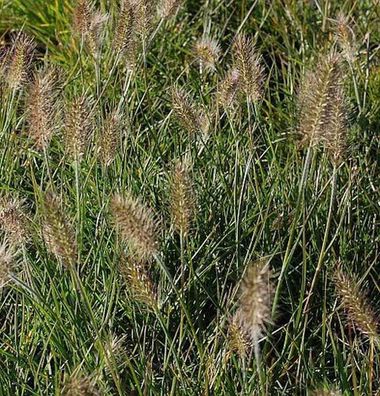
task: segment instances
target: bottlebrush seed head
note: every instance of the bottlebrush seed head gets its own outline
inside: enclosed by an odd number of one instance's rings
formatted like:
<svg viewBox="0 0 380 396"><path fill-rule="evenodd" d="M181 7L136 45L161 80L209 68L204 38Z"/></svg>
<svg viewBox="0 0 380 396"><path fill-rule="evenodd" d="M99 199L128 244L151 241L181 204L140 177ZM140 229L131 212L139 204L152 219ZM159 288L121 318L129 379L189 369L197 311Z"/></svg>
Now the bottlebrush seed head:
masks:
<svg viewBox="0 0 380 396"><path fill-rule="evenodd" d="M79 36L83 36L87 35L90 30L92 15L92 7L91 3L87 0L77 0L77 3L74 9L73 16L73 26L74 30Z"/></svg>
<svg viewBox="0 0 380 396"><path fill-rule="evenodd" d="M169 18L173 17L181 6L183 2L183 0L162 0L159 6L159 8L158 13L161 18Z"/></svg>
<svg viewBox="0 0 380 396"><path fill-rule="evenodd" d="M209 70L214 70L220 55L220 47L217 41L213 39L209 38L202 38L197 41L194 46L194 54L201 67Z"/></svg>
<svg viewBox="0 0 380 396"><path fill-rule="evenodd" d="M356 280L351 276L344 273L340 265L338 265L334 274L334 281L337 294L342 302L342 306L346 313L349 322L365 336L370 337L379 337L378 329L379 323L378 318L365 295L361 290Z"/></svg>
<svg viewBox="0 0 380 396"><path fill-rule="evenodd" d="M233 47L233 68L239 71L241 81L240 88L250 102L257 102L263 97L263 87L265 79L265 73L261 57L256 51L253 43L251 39L243 34L239 34L236 38Z"/></svg>
<svg viewBox="0 0 380 396"><path fill-rule="evenodd" d="M24 212L23 207L24 202L14 198L10 198L6 196L0 197L0 226L4 231L7 238L13 245L17 245L22 244L26 242L28 237L27 232L26 221L26 217Z"/></svg>
<svg viewBox="0 0 380 396"><path fill-rule="evenodd" d="M92 130L92 124L90 104L90 100L84 95L76 97L67 105L67 109L65 117L65 125L64 129L65 139L65 148L69 155L75 160L79 160L85 153Z"/></svg>
<svg viewBox="0 0 380 396"><path fill-rule="evenodd" d="M10 280L13 272L16 266L16 255L13 247L7 242L3 242L0 246L0 289L6 285Z"/></svg>
<svg viewBox="0 0 380 396"><path fill-rule="evenodd" d="M7 84L12 89L20 89L28 79L29 68L32 60L35 44L33 40L24 33L20 33L16 36L14 36L12 46L6 53L2 62L2 73Z"/></svg>
<svg viewBox="0 0 380 396"><path fill-rule="evenodd" d="M209 124L208 119L206 115L191 99L189 94L182 89L175 86L172 90L172 104L174 113L179 123L189 134L206 133L208 132Z"/></svg>
<svg viewBox="0 0 380 396"><path fill-rule="evenodd" d="M158 306L158 301L156 289L144 262L136 260L132 257L128 258L123 255L119 264L120 271L132 296L136 301L146 305L149 309L155 310Z"/></svg>
<svg viewBox="0 0 380 396"><path fill-rule="evenodd" d="M121 124L121 118L117 111L113 111L107 115L102 128L100 137L99 142L99 148L98 150L101 162L105 166L109 166L115 158L118 146L120 140Z"/></svg>
<svg viewBox="0 0 380 396"><path fill-rule="evenodd" d="M28 90L26 105L26 114L29 128L28 132L29 136L33 141L37 149L46 150L56 129L57 113L57 72L53 69L47 69L35 73L33 80Z"/></svg>
<svg viewBox="0 0 380 396"><path fill-rule="evenodd" d="M141 202L130 195L124 197L120 195L115 195L112 199L110 205L111 212L118 232L129 248L131 255L138 261L145 261L150 260L157 251L157 225L152 211Z"/></svg>
<svg viewBox="0 0 380 396"><path fill-rule="evenodd" d="M238 69L230 69L225 76L218 86L217 97L218 103L226 110L235 105L238 100L238 96L240 88L241 82L240 74Z"/></svg>
<svg viewBox="0 0 380 396"><path fill-rule="evenodd" d="M341 106L340 102L342 98L339 94L342 88L343 78L340 56L336 52L331 52L327 55L322 55L319 60L316 69L308 72L303 79L299 93L298 101L299 111L299 125L298 130L302 139L301 144L313 146L323 143L327 140L335 121L334 117Z"/></svg>
<svg viewBox="0 0 380 396"><path fill-rule="evenodd" d="M87 377L77 375L73 375L66 381L62 391L62 396L100 396L100 392L96 389L94 381Z"/></svg>
<svg viewBox="0 0 380 396"><path fill-rule="evenodd" d="M268 262L264 259L261 259L248 266L240 287L239 305L233 319L234 322L248 338L256 348L259 337L262 336L267 324L271 322L271 313L273 294L273 288L271 278L272 277Z"/></svg>
<svg viewBox="0 0 380 396"><path fill-rule="evenodd" d="M55 255L60 262L67 267L70 267L75 265L77 258L77 250L75 233L70 223L64 214L60 200L53 193L48 193L45 197L44 205L42 229L44 239L47 247L50 252Z"/></svg>
<svg viewBox="0 0 380 396"><path fill-rule="evenodd" d="M195 210L195 202L193 185L189 170L189 164L185 161L177 162L171 176L170 186L171 198L171 211L172 223L177 231L185 235L190 231L191 223L193 219Z"/></svg>

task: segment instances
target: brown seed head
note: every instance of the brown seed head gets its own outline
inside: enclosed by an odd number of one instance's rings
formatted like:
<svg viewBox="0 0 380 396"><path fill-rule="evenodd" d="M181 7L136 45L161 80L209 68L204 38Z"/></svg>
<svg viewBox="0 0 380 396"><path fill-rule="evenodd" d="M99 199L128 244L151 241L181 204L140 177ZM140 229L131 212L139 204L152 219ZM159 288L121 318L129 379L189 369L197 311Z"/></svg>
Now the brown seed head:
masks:
<svg viewBox="0 0 380 396"><path fill-rule="evenodd" d="M192 100L187 92L180 88L174 87L172 90L172 100L173 110L178 121L183 128L191 134L196 134L201 132L206 133L208 132L209 124L208 119L206 115Z"/></svg>
<svg viewBox="0 0 380 396"><path fill-rule="evenodd" d="M162 0L159 6L159 8L158 13L161 18L170 18L174 16L177 12L183 2L183 0Z"/></svg>
<svg viewBox="0 0 380 396"><path fill-rule="evenodd" d="M373 337L375 338L379 336L378 329L379 324L378 319L373 309L367 299L365 295L361 290L356 280L349 275L344 273L340 265L338 265L335 271L334 280L337 295L339 296L348 319L362 334L370 338Z"/></svg>
<svg viewBox="0 0 380 396"><path fill-rule="evenodd" d="M74 98L67 106L67 111L65 117L65 126L64 130L65 136L65 146L66 150L74 160L79 160L85 153L92 130L92 123L90 107L90 101L86 96L82 95Z"/></svg>
<svg viewBox="0 0 380 396"><path fill-rule="evenodd" d="M326 134L323 142L333 164L338 165L343 161L344 155L346 149L347 133L347 112L346 99L344 93L343 87L339 87L336 91L335 95L330 105L330 114L329 116L330 120L326 127Z"/></svg>
<svg viewBox="0 0 380 396"><path fill-rule="evenodd" d="M26 242L28 237L27 234L27 222L23 207L24 202L14 198L4 196L0 198L0 226L4 231L8 240L14 245L22 244Z"/></svg>
<svg viewBox="0 0 380 396"><path fill-rule="evenodd" d="M120 235L128 245L132 255L138 261L150 260L157 251L157 225L152 211L137 199L133 198L130 194L123 198L121 195L115 195L112 199L110 205L111 212L113 216L115 224Z"/></svg>
<svg viewBox="0 0 380 396"><path fill-rule="evenodd" d="M247 337L242 332L239 326L232 320L229 324L228 331L228 350L227 354L226 359L229 359L232 354L235 353L239 356L243 358L246 354L249 348L248 342L247 341Z"/></svg>
<svg viewBox="0 0 380 396"><path fill-rule="evenodd" d="M128 289L134 300L146 305L150 309L154 311L158 306L158 299L156 290L145 263L132 258L128 258L123 255L121 258L119 267Z"/></svg>
<svg viewBox="0 0 380 396"><path fill-rule="evenodd" d="M315 390L311 392L311 396L341 396L342 394L339 390L335 389L331 389L321 388L322 389Z"/></svg>
<svg viewBox="0 0 380 396"><path fill-rule="evenodd" d="M238 69L230 69L225 76L223 80L219 83L218 87L217 98L219 104L226 110L235 105L237 101L240 87L240 75Z"/></svg>
<svg viewBox="0 0 380 396"><path fill-rule="evenodd" d="M73 16L73 29L79 36L83 36L87 35L90 30L92 15L93 17L93 12L91 3L87 0L77 0L77 3L74 9Z"/></svg>
<svg viewBox="0 0 380 396"><path fill-rule="evenodd" d="M171 196L171 211L172 223L177 231L186 236L190 230L191 223L193 219L195 210L195 202L193 184L189 170L189 165L186 160L181 162L177 162L171 176L170 186Z"/></svg>
<svg viewBox="0 0 380 396"><path fill-rule="evenodd" d="M355 53L357 49L355 34L350 26L349 22L349 18L341 12L339 12L336 19L335 34L336 39L339 46L341 50L343 55L347 61L352 62L355 58Z"/></svg>
<svg viewBox="0 0 380 396"><path fill-rule="evenodd" d="M253 43L251 39L245 35L239 34L234 43L233 50L234 62L233 67L239 71L241 81L240 88L250 102L255 102L260 100L263 95L263 88L265 77L265 72L262 63L261 56L257 54Z"/></svg>
<svg viewBox="0 0 380 396"><path fill-rule="evenodd" d="M60 200L56 196L51 193L48 193L45 198L42 228L43 236L47 247L50 252L55 255L60 262L67 267L75 265L77 257L77 251L75 233L70 223L64 214Z"/></svg>
<svg viewBox="0 0 380 396"><path fill-rule="evenodd" d="M100 392L96 389L94 381L89 378L90 377L85 377L77 375L73 375L68 379L66 380L62 392L62 396L100 396Z"/></svg>
<svg viewBox="0 0 380 396"><path fill-rule="evenodd" d="M135 22L134 26L135 32L138 36L140 36L143 41L146 41L152 29L153 21L156 15L155 1L149 0L130 0L131 4L134 9Z"/></svg>
<svg viewBox="0 0 380 396"><path fill-rule="evenodd" d="M13 247L10 246L7 242L3 242L0 246L0 289L10 281L13 272L16 266L16 255Z"/></svg>
<svg viewBox="0 0 380 396"><path fill-rule="evenodd" d="M12 89L17 89L22 87L27 80L30 66L32 59L35 46L34 40L23 33L20 33L14 37L12 46L6 53L3 59L1 68L6 84Z"/></svg>
<svg viewBox="0 0 380 396"><path fill-rule="evenodd" d="M198 61L201 67L210 70L214 70L220 55L220 49L219 45L217 41L209 38L202 38L197 41L194 46L194 53L195 57Z"/></svg>
<svg viewBox="0 0 380 396"><path fill-rule="evenodd" d="M109 166L115 158L120 139L121 125L121 118L117 111L113 111L106 116L101 132L99 143L99 154L101 162L105 166Z"/></svg>
<svg viewBox="0 0 380 396"><path fill-rule="evenodd" d="M57 116L57 72L53 69L48 69L42 71L36 72L34 76L33 81L29 88L26 103L26 113L29 129L29 136L34 142L37 149L46 150L54 133L56 128Z"/></svg>
<svg viewBox="0 0 380 396"><path fill-rule="evenodd" d="M273 287L271 281L271 273L268 262L264 259L261 259L248 266L240 287L239 306L234 316L233 321L247 337L251 341L254 346L256 346L259 338L263 333L267 324L271 322L271 313L273 293Z"/></svg>
<svg viewBox="0 0 380 396"><path fill-rule="evenodd" d="M332 123L337 121L334 118L339 110L341 97L339 95L343 82L343 77L341 65L341 58L335 52L331 52L326 56L322 56L319 60L316 69L307 73L302 82L298 100L299 110L299 131L304 145L309 145L313 146L325 142L333 128Z"/></svg>

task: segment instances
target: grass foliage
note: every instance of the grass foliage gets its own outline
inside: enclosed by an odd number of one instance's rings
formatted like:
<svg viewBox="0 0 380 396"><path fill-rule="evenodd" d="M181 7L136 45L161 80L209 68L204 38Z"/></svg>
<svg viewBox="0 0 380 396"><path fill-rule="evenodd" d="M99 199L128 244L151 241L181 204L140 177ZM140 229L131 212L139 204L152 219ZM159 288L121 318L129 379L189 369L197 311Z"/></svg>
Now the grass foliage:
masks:
<svg viewBox="0 0 380 396"><path fill-rule="evenodd" d="M379 226L380 30L380 6L378 1L151 0L100 1L43 0L0 0L0 233L0 395L363 395L376 395L380 387L379 320L380 299Z"/></svg>

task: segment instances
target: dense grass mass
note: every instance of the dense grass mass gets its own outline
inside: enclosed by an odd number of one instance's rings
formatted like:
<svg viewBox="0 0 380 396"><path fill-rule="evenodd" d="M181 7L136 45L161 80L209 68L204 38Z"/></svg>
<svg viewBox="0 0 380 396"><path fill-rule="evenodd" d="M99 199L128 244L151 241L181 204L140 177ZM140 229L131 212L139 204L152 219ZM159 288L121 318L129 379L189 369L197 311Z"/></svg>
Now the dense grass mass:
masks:
<svg viewBox="0 0 380 396"><path fill-rule="evenodd" d="M0 395L380 395L379 143L380 113L380 1L288 0L97 0L0 0Z"/></svg>

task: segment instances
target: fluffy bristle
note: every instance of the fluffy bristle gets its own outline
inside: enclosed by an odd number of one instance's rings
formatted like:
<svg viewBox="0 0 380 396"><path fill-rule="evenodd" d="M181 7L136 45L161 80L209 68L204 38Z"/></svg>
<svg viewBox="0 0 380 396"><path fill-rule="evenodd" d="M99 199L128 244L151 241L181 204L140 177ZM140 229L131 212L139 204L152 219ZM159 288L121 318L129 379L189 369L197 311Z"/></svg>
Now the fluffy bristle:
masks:
<svg viewBox="0 0 380 396"><path fill-rule="evenodd" d="M324 142L331 127L332 122L336 122L333 119L336 114L335 110L341 105L337 102L341 99L338 95L342 87L343 78L340 57L334 51L326 56L321 57L315 70L308 72L305 76L302 83L299 95L299 110L300 114L299 127L299 132L302 138L302 144L314 146Z"/></svg>
<svg viewBox="0 0 380 396"><path fill-rule="evenodd" d="M171 209L172 223L177 231L184 235L188 234L194 216L195 204L193 184L189 171L189 164L185 161L181 162L177 162L171 176Z"/></svg>
<svg viewBox="0 0 380 396"><path fill-rule="evenodd" d="M336 91L335 95L330 105L330 114L329 116L330 120L326 127L326 134L323 142L327 150L332 162L336 165L339 165L343 160L346 147L347 133L347 110L346 101L343 89L343 87L339 87Z"/></svg>
<svg viewBox="0 0 380 396"><path fill-rule="evenodd" d="M199 132L207 133L209 125L207 117L203 111L192 101L189 94L182 89L176 87L172 89L172 100L173 110L181 126L187 131L191 134L201 133Z"/></svg>
<svg viewBox="0 0 380 396"><path fill-rule="evenodd" d="M234 322L248 338L255 347L257 347L258 340L265 330L267 323L271 323L271 309L272 305L273 289L271 281L271 273L268 262L264 258L249 265L244 276L240 287L239 306L233 318Z"/></svg>
<svg viewBox="0 0 380 396"><path fill-rule="evenodd" d="M61 203L57 197L51 193L48 193L45 198L44 207L42 228L44 240L49 251L57 257L61 262L61 263L67 267L73 266L75 264L77 257L77 250L75 233L69 221L64 214Z"/></svg>
<svg viewBox="0 0 380 396"><path fill-rule="evenodd" d="M86 96L82 95L74 98L67 106L67 110L65 118L65 127L64 131L65 135L65 147L67 152L76 160L80 159L85 153L92 130L92 124L90 114L90 101Z"/></svg>
<svg viewBox="0 0 380 396"><path fill-rule="evenodd" d="M138 200L129 195L125 197L116 194L111 201L110 208L118 231L130 249L131 256L135 257L137 261L150 260L157 251L157 237L156 233L157 226L152 211Z"/></svg>
<svg viewBox="0 0 380 396"><path fill-rule="evenodd" d="M88 47L92 55L96 57L98 54L98 50L101 42L102 34L102 27L106 20L107 20L107 16L98 11L94 10L93 5L87 0L79 0L74 10L73 19L73 27L74 31L84 42Z"/></svg>
<svg viewBox="0 0 380 396"><path fill-rule="evenodd" d="M105 166L109 166L115 158L120 137L121 125L121 119L119 114L115 111L110 113L109 113L104 121L100 137L99 146L99 154L101 162Z"/></svg>
<svg viewBox="0 0 380 396"><path fill-rule="evenodd" d="M23 208L23 201L13 198L4 196L0 198L0 226L4 231L8 240L14 245L17 245L25 243L27 239L26 218Z"/></svg>
<svg viewBox="0 0 380 396"><path fill-rule="evenodd" d="M14 248L10 246L7 242L0 245L0 288L1 288L8 283L16 265L16 256L14 250Z"/></svg>
<svg viewBox="0 0 380 396"><path fill-rule="evenodd" d="M238 69L230 69L225 76L223 80L219 83L218 88L217 96L218 102L225 110L233 106L237 102L240 85L240 75Z"/></svg>
<svg viewBox="0 0 380 396"><path fill-rule="evenodd" d="M355 59L356 45L356 40L354 32L350 26L349 22L349 18L340 11L337 16L336 21L335 33L336 39L344 57L351 62Z"/></svg>
<svg viewBox="0 0 380 396"><path fill-rule="evenodd" d="M143 41L146 41L151 31L153 21L156 15L155 1L151 0L130 0L133 7L135 11L134 16L135 14L135 27L137 35L139 35Z"/></svg>
<svg viewBox="0 0 380 396"><path fill-rule="evenodd" d="M311 392L311 396L341 396L342 394L339 390L335 389L325 389L321 388L323 389L318 389Z"/></svg>
<svg viewBox="0 0 380 396"><path fill-rule="evenodd" d="M227 360L234 353L241 357L246 356L247 351L249 348L245 334L243 334L239 326L233 321L230 321L228 329L228 343Z"/></svg>
<svg viewBox="0 0 380 396"><path fill-rule="evenodd" d="M56 128L56 116L57 110L56 106L57 94L56 86L57 82L57 75L56 71L52 69L48 69L35 73L32 84L29 88L26 105L26 112L29 128L28 132L29 136L33 141L37 149L47 149L48 146Z"/></svg>
<svg viewBox="0 0 380 396"><path fill-rule="evenodd" d="M74 30L77 34L81 36L85 36L90 30L91 21L92 15L92 6L88 0L78 0L73 13L73 26Z"/></svg>
<svg viewBox="0 0 380 396"><path fill-rule="evenodd" d="M13 43L11 49L6 54L2 63L2 70L6 84L12 89L17 89L23 86L28 78L29 68L32 58L35 46L34 40L23 33L21 33L13 38Z"/></svg>
<svg viewBox="0 0 380 396"><path fill-rule="evenodd" d="M238 69L241 80L240 88L250 102L255 102L260 100L263 95L263 86L265 78L265 74L261 59L261 56L256 53L254 45L251 39L245 35L239 34L236 39L233 46L234 64L234 69Z"/></svg>
<svg viewBox="0 0 380 396"><path fill-rule="evenodd" d="M62 391L62 396L100 396L99 392L96 388L93 380L89 379L91 378L75 375L74 375L67 379Z"/></svg>
<svg viewBox="0 0 380 396"><path fill-rule="evenodd" d="M129 291L130 291L134 299L139 302L146 305L149 309L155 310L158 306L158 302L156 290L145 263L123 256L122 255L119 267L120 271L123 276Z"/></svg>
<svg viewBox="0 0 380 396"><path fill-rule="evenodd" d="M364 293L360 289L359 285L355 279L349 275L344 273L340 265L338 265L335 271L334 280L337 295L339 296L348 319L362 334L368 337L374 337L378 336L378 328L379 324L378 319L374 311L369 302L366 298Z"/></svg>
<svg viewBox="0 0 380 396"><path fill-rule="evenodd" d="M159 9L158 13L161 18L169 18L175 15L182 4L183 0L162 0Z"/></svg>
<svg viewBox="0 0 380 396"><path fill-rule="evenodd" d="M214 70L220 55L220 48L218 43L216 40L208 38L202 38L195 43L194 48L194 54L199 63L201 67L210 70Z"/></svg>

